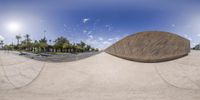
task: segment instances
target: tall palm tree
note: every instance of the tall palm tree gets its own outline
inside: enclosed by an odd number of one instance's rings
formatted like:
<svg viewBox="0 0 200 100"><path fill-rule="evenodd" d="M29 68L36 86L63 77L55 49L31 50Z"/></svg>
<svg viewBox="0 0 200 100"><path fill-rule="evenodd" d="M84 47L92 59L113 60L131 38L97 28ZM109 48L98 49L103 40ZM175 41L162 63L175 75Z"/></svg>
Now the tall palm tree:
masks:
<svg viewBox="0 0 200 100"><path fill-rule="evenodd" d="M16 35L17 42L17 46L19 46L20 39L23 38L19 35Z"/></svg>
<svg viewBox="0 0 200 100"><path fill-rule="evenodd" d="M31 41L30 36L31 35L27 34L24 36L27 44L29 42Z"/></svg>
<svg viewBox="0 0 200 100"><path fill-rule="evenodd" d="M32 47L31 38L30 40L30 35L29 34L25 34L24 38L25 36L25 46L26 50L31 51Z"/></svg>

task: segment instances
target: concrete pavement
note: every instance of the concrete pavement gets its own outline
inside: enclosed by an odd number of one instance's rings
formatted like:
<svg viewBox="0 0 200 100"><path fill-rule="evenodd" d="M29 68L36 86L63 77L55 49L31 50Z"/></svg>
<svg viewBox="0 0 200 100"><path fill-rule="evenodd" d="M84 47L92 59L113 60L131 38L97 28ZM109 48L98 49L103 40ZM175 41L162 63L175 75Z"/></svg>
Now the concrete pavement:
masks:
<svg viewBox="0 0 200 100"><path fill-rule="evenodd" d="M1 56L0 57L1 61L0 92L0 100L199 100L200 98L200 53L199 51L192 51L188 56L175 60L166 62L154 63L143 63L126 60L110 55L104 52L94 56L88 58L73 62L51 63L37 61L12 54L12 53L7 54L0 52Z"/></svg>

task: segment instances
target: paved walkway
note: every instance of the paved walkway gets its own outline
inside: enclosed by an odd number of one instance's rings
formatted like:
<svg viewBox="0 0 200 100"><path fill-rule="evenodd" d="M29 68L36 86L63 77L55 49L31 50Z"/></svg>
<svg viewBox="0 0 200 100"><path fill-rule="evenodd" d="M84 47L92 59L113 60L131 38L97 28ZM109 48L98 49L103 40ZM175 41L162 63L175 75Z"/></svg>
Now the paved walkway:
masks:
<svg viewBox="0 0 200 100"><path fill-rule="evenodd" d="M175 60L166 62L158 63L142 63L130 61L118 58L110 55L106 53L101 53L91 57L77 61L71 62L54 63L44 62L37 61L20 56L14 55L11 53L3 53L1 50L0 63L1 61L0 80L0 100L200 100L200 51L192 51L188 56Z"/></svg>

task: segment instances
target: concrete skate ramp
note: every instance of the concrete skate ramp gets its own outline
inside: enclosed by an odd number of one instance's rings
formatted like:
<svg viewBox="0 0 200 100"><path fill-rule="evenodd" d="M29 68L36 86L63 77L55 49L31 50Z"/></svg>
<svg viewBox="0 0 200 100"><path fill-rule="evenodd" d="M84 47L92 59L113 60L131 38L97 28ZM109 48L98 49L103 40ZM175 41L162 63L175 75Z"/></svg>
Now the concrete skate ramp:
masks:
<svg viewBox="0 0 200 100"><path fill-rule="evenodd" d="M115 56L121 57L122 58L136 61L147 62L158 62L171 60L182 57L186 55L190 52L190 41L186 39L175 34L169 33L170 32L152 31L147 31L143 32L140 32L129 36L119 41L108 48L104 51Z"/></svg>
<svg viewBox="0 0 200 100"><path fill-rule="evenodd" d="M108 54L103 52L99 54L79 61L58 63L46 63L39 75L32 81L27 85L17 89L13 88L8 91L6 87L13 86L8 82L2 82L2 78L5 78L5 73L1 70L0 72L4 74L1 76L0 85L1 88L0 93L0 99L3 100L123 100L127 99L136 100L199 100L200 98L200 59L200 51L191 51L190 55L178 59L166 62L156 63L143 63L131 61L119 58ZM42 62L38 62L31 60L29 60L19 67L16 66L15 70L23 66L21 71L17 71L17 77L8 79L14 84L19 87L19 81L13 81L13 79L17 80L25 80L26 78L20 76L20 72L26 72L25 68L29 65L31 65L31 68L37 68L40 70ZM2 66L6 69L7 73L13 73L13 70L9 70L9 68L13 68L15 67L10 66ZM20 55L17 59L21 59ZM1 55L1 59L3 58Z"/></svg>

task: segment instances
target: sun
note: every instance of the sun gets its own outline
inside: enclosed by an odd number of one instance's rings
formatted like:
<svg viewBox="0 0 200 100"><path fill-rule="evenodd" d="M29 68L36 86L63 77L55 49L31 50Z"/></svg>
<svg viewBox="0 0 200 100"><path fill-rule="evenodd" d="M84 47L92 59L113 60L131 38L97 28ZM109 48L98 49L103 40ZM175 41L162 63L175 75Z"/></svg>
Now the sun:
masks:
<svg viewBox="0 0 200 100"><path fill-rule="evenodd" d="M19 22L13 21L8 23L7 23L6 27L8 31L15 33L13 32L19 32L21 29L21 24Z"/></svg>

